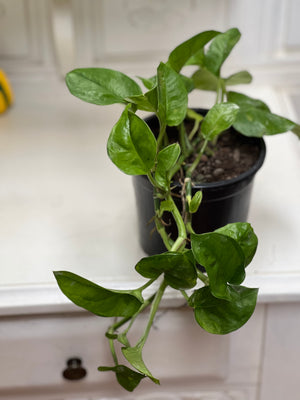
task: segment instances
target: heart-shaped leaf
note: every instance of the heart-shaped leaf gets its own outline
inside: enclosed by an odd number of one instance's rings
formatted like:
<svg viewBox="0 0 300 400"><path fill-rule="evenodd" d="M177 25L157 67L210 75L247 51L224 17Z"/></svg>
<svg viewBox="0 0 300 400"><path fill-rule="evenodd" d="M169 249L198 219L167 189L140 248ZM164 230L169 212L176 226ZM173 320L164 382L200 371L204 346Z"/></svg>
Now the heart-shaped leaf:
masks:
<svg viewBox="0 0 300 400"><path fill-rule="evenodd" d="M148 173L154 165L156 154L156 140L151 130L145 122L126 108L125 108L119 120L113 128L108 139L107 148L108 154L113 163L123 172L130 175L143 175Z"/></svg>
<svg viewBox="0 0 300 400"><path fill-rule="evenodd" d="M221 33L219 32L211 30L209 31L205 31L198 34L189 39L178 46L170 53L168 60L168 64L178 73L182 68L188 61L189 59L203 49L206 44L215 37Z"/></svg>
<svg viewBox="0 0 300 400"><path fill-rule="evenodd" d="M227 98L229 102L232 102L238 105L241 109L254 107L255 108L267 111L270 111L269 107L262 101L258 99L256 99L238 92L231 91L227 93Z"/></svg>
<svg viewBox="0 0 300 400"><path fill-rule="evenodd" d="M104 366L98 367L99 372L100 371L111 371L115 373L116 375L117 380L122 387L128 391L131 392L137 387L142 379L146 377L146 375L142 374L139 373L123 365L118 365L114 367L102 367Z"/></svg>
<svg viewBox="0 0 300 400"><path fill-rule="evenodd" d="M194 287L197 281L197 276L194 264L194 260L190 251L184 253L168 252L143 258L137 264L135 268L137 272L141 274L143 277L152 279L157 278L164 272L164 279L168 285L176 289L186 289Z"/></svg>
<svg viewBox="0 0 300 400"><path fill-rule="evenodd" d="M147 368L142 358L142 352L143 346L139 346L131 347L124 347L122 348L122 352L124 356L131 365L144 375L145 375L151 379L154 383L159 384L160 384L159 380L153 376L149 370Z"/></svg>
<svg viewBox="0 0 300 400"><path fill-rule="evenodd" d="M217 298L212 295L209 287L204 287L194 292L190 299L189 303L194 309L195 318L198 324L209 333L218 334L226 334L237 330L247 322L253 313L256 305L258 289L249 288L241 286L228 285L228 291L230 294L231 301Z"/></svg>
<svg viewBox="0 0 300 400"><path fill-rule="evenodd" d="M217 76L219 76L221 67L229 55L233 48L239 40L241 36L240 31L236 28L232 28L221 34L215 37L212 41L205 55L204 62L207 69Z"/></svg>
<svg viewBox="0 0 300 400"><path fill-rule="evenodd" d="M183 121L186 115L188 100L188 94L184 83L180 75L164 63L161 62L157 70L158 94L158 112L160 121L164 122L169 126L177 126Z"/></svg>
<svg viewBox="0 0 300 400"><path fill-rule="evenodd" d="M104 68L84 68L80 69L76 69L70 72L66 76L66 84L72 94L82 100L93 104L102 105L107 105L117 103L127 103L125 99L128 97L142 94L141 89L137 83L126 75L118 71Z"/></svg>
<svg viewBox="0 0 300 400"><path fill-rule="evenodd" d="M61 291L75 304L97 315L105 317L128 317L133 315L138 311L142 304L143 300L139 292L126 290L120 291L107 289L100 286L73 273L66 271L56 271L54 274Z"/></svg>
<svg viewBox="0 0 300 400"><path fill-rule="evenodd" d="M225 79L225 82L226 86L231 86L243 84L247 84L251 83L252 79L252 78L251 74L247 71L240 71L232 75Z"/></svg>
<svg viewBox="0 0 300 400"><path fill-rule="evenodd" d="M216 297L226 299L230 299L230 295L227 283L239 284L245 279L245 272L244 268L245 262L245 256L238 242L230 237L215 232L196 235L196 234L191 235L192 251L197 262L201 265L205 267L209 280L212 293Z"/></svg>
<svg viewBox="0 0 300 400"><path fill-rule="evenodd" d="M252 227L249 223L244 223L238 222L240 223L232 223L218 229L214 231L216 232L228 236L232 238L237 241L243 251L245 258L245 267L249 265L255 254L257 248L258 242L257 236L255 234Z"/></svg>
<svg viewBox="0 0 300 400"><path fill-rule="evenodd" d="M164 148L158 153L157 158L157 163L155 173L155 179L159 185L167 190L169 189L170 180L168 176L168 173L175 164L180 154L181 149L179 143L174 143Z"/></svg>
<svg viewBox="0 0 300 400"><path fill-rule="evenodd" d="M209 110L204 119L201 126L201 130L202 134L205 139L212 140L216 137L222 132L230 127L235 121L238 114L239 108L236 104L228 102L229 103L224 103L216 104Z"/></svg>

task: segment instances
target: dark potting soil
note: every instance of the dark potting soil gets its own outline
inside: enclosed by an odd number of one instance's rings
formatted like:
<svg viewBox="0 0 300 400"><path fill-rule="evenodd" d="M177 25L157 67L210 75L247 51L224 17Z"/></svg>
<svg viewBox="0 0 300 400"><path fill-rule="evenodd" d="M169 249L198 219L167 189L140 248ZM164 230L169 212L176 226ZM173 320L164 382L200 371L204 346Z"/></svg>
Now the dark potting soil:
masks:
<svg viewBox="0 0 300 400"><path fill-rule="evenodd" d="M231 130L232 131L226 131L220 135L216 145L209 144L206 153L202 156L201 160L193 174L192 179L194 182L203 183L225 181L236 177L250 169L255 163L259 156L259 147L252 138L245 137ZM191 164L197 155L192 155L190 159L186 160L186 164ZM174 180L180 180L180 175L178 174Z"/></svg>

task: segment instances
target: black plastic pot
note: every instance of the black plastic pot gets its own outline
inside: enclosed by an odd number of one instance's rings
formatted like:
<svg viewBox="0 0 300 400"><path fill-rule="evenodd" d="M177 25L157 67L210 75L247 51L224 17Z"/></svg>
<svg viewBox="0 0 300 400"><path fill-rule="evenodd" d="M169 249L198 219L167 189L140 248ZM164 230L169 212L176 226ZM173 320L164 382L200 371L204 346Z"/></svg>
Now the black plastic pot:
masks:
<svg viewBox="0 0 300 400"><path fill-rule="evenodd" d="M251 193L253 185L253 178L264 162L266 151L265 143L263 139L259 138L249 138L252 142L255 141L259 147L260 151L259 156L256 162L249 170L235 178L229 180L210 183L195 183L192 190L193 194L198 190L202 190L203 194L203 199L201 204L197 213L193 214L192 225L196 233L210 232L229 223L236 222L246 222L250 203ZM133 176L133 182L137 208L140 243L143 250L149 255L156 254L167 251L159 235L155 229L155 224L153 220L154 213L153 196L153 188L146 176ZM173 238L177 238L177 229L175 224L171 215L163 215L166 222L170 221L170 225L165 229L170 233ZM157 122L156 117L150 117L145 120L153 130ZM181 185L175 182L173 193L180 193ZM180 210L181 208L181 198L173 198ZM203 114L207 111L203 109Z"/></svg>

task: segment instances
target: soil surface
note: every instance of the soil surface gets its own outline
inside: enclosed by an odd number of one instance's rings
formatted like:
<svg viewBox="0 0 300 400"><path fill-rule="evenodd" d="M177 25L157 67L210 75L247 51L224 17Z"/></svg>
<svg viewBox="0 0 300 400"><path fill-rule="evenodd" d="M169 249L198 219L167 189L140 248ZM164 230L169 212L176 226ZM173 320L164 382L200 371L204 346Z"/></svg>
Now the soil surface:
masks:
<svg viewBox="0 0 300 400"><path fill-rule="evenodd" d="M254 139L245 137L231 130L223 133L219 136L216 146L214 148L211 146L207 149L206 154L203 155L201 160L193 174L192 179L195 182L207 183L228 180L236 177L250 169L255 163L259 156L259 147ZM187 164L192 163L195 156L187 160Z"/></svg>

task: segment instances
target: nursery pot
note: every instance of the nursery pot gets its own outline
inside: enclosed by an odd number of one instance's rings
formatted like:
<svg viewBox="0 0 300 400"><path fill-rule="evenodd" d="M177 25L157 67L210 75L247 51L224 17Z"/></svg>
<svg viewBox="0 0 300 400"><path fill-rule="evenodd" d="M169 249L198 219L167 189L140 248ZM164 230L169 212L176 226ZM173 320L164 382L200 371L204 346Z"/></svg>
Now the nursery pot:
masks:
<svg viewBox="0 0 300 400"><path fill-rule="evenodd" d="M203 194L203 198L200 206L198 210L192 217L192 227L196 233L201 233L210 232L229 223L236 222L246 222L248 214L249 208L254 176L263 164L266 152L265 141L261 138L244 138L255 143L259 146L259 155L256 162L250 169L236 177L228 180L208 183L201 183L193 182L192 192L193 196L197 191L202 190ZM149 255L158 254L167 251L160 236L155 229L153 195L153 187L146 176L133 176L133 183L136 200L136 204L138 220L139 238L142 249ZM164 220L168 225L166 230L174 240L177 236L177 229L171 213L164 213ZM158 122L155 116L151 116L145 120L152 130L155 132ZM181 190L181 184L178 182L172 182L172 193L179 194ZM182 208L181 200L178 196L173 198L180 211ZM208 110L196 110L204 114Z"/></svg>

